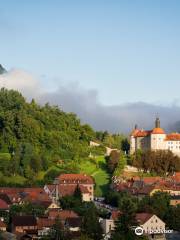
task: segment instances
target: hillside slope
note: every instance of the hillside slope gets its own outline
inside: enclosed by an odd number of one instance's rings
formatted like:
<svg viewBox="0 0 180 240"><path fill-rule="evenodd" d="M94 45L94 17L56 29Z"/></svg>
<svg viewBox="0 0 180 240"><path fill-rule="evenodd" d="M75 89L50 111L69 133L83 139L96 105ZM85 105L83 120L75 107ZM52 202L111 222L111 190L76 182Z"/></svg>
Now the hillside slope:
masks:
<svg viewBox="0 0 180 240"><path fill-rule="evenodd" d="M13 90L1 89L0 92L0 154L9 153L10 158L1 160L0 165L0 171L4 174L18 174L22 176L29 176L41 170L45 170L50 166L60 161L67 162L65 161L76 160L88 156L89 152L89 148L88 145L90 140L94 138L95 133L89 125L82 125L74 113L65 113L56 106L51 106L47 103L44 107L39 105L33 100L29 104L19 92Z"/></svg>

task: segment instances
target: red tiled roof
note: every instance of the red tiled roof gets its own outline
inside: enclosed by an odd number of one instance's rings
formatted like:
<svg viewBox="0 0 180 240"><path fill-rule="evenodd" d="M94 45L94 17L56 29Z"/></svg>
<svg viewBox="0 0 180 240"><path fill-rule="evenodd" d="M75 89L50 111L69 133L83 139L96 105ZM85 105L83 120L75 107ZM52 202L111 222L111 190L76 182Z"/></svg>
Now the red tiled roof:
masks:
<svg viewBox="0 0 180 240"><path fill-rule="evenodd" d="M8 205L4 200L0 199L0 209L6 210L10 208L9 207Z"/></svg>
<svg viewBox="0 0 180 240"><path fill-rule="evenodd" d="M35 217L33 216L15 216L13 217L12 218L12 224L15 226L35 226L37 225L37 221Z"/></svg>
<svg viewBox="0 0 180 240"><path fill-rule="evenodd" d="M134 134L134 137L145 137L150 135L152 131L153 130L146 130L148 131L142 130L140 130Z"/></svg>
<svg viewBox="0 0 180 240"><path fill-rule="evenodd" d="M135 217L137 222L141 224L143 224L149 220L153 215L154 214L146 213L137 213Z"/></svg>
<svg viewBox="0 0 180 240"><path fill-rule="evenodd" d="M62 220L66 220L68 218L74 218L79 216L73 211L68 210L64 210L50 209L48 212L48 218L51 219L56 219L58 217Z"/></svg>
<svg viewBox="0 0 180 240"><path fill-rule="evenodd" d="M55 219L43 218L39 218L38 217L37 222L38 229L41 229L45 227L50 227L54 225L55 223Z"/></svg>
<svg viewBox="0 0 180 240"><path fill-rule="evenodd" d="M144 137L148 136L152 134L165 134L165 131L161 128L155 128L151 130L142 130L136 129L132 131L131 136L138 137Z"/></svg>
<svg viewBox="0 0 180 240"><path fill-rule="evenodd" d="M31 192L33 193L29 193L26 197L23 198L24 201L31 201L29 202L35 201L50 202L51 202L51 200L49 196L44 192L42 195L42 193L38 194L40 193Z"/></svg>
<svg viewBox="0 0 180 240"><path fill-rule="evenodd" d="M43 193L44 191L44 189L42 188L33 188L35 187L29 188L16 188L4 187L0 187L0 193L12 194L27 193L33 193L31 192L38 193Z"/></svg>
<svg viewBox="0 0 180 240"><path fill-rule="evenodd" d="M30 202L34 205L41 206L45 208L46 210L52 203L52 201L40 201L37 200Z"/></svg>
<svg viewBox="0 0 180 240"><path fill-rule="evenodd" d="M162 178L158 176L156 177L144 177L142 178L138 176L133 177L133 180L140 180L144 182L146 184L153 184L162 180Z"/></svg>
<svg viewBox="0 0 180 240"><path fill-rule="evenodd" d="M12 193L19 193L17 192L21 189L22 190L21 188L16 188L4 187L0 187L0 193L7 193L5 194Z"/></svg>
<svg viewBox="0 0 180 240"><path fill-rule="evenodd" d="M60 185L62 183L71 184L69 183L74 183L79 184L77 183L86 184L94 184L94 180L91 176L83 174L62 174L58 177Z"/></svg>
<svg viewBox="0 0 180 240"><path fill-rule="evenodd" d="M60 196L69 196L73 195L78 185L72 185L64 184L60 184L59 187L59 192ZM88 187L82 186L84 185L79 185L79 187L81 191L82 194L86 193L90 193L89 192L87 188Z"/></svg>
<svg viewBox="0 0 180 240"><path fill-rule="evenodd" d="M180 134L178 133L170 133L172 134L167 134L166 137L166 139L164 140L169 141L180 141Z"/></svg>
<svg viewBox="0 0 180 240"><path fill-rule="evenodd" d="M161 128L155 128L153 129L151 134L165 134L165 131Z"/></svg>
<svg viewBox="0 0 180 240"><path fill-rule="evenodd" d="M113 210L111 213L111 219L113 219L115 221L119 218L122 213L118 210Z"/></svg>
<svg viewBox="0 0 180 240"><path fill-rule="evenodd" d="M134 136L141 130L137 129L134 129L130 134L130 136Z"/></svg>

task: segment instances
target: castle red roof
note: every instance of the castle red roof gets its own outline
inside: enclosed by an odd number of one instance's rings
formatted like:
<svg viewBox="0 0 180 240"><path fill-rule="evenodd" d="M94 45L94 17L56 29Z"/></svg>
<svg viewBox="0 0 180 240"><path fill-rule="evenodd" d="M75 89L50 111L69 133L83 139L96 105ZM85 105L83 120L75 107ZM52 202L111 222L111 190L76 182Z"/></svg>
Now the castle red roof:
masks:
<svg viewBox="0 0 180 240"><path fill-rule="evenodd" d="M165 131L161 128L155 128L153 129L151 134L165 134Z"/></svg>
<svg viewBox="0 0 180 240"><path fill-rule="evenodd" d="M55 223L55 219L43 218L39 218L38 217L37 222L38 229L43 229L45 227L52 227Z"/></svg>
<svg viewBox="0 0 180 240"><path fill-rule="evenodd" d="M144 184L148 184L146 185L151 184L149 185L162 181L162 177L158 176L152 177L144 177L142 178L138 176L134 176L136 177L133 177L134 182L135 181L139 180L140 182L140 180L144 182Z"/></svg>
<svg viewBox="0 0 180 240"><path fill-rule="evenodd" d="M131 133L130 132L130 136L134 136L141 130L137 129L133 129Z"/></svg>
<svg viewBox="0 0 180 240"><path fill-rule="evenodd" d="M142 130L140 130L133 135L135 137L145 137L150 135L152 131L153 130L146 130L148 131Z"/></svg>
<svg viewBox="0 0 180 240"><path fill-rule="evenodd" d="M144 137L148 136L152 134L165 134L165 131L161 128L155 128L152 130L142 130L134 129L131 134L131 136L138 137Z"/></svg>
<svg viewBox="0 0 180 240"><path fill-rule="evenodd" d="M180 134L178 133L170 133L172 134L168 134L167 133L166 138L165 140L170 141L180 141Z"/></svg>

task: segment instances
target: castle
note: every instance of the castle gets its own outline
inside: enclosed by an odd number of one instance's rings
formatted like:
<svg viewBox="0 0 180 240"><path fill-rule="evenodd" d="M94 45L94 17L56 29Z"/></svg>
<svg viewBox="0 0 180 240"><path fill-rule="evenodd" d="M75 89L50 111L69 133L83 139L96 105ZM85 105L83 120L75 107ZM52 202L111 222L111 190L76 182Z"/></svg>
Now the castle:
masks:
<svg viewBox="0 0 180 240"><path fill-rule="evenodd" d="M166 134L164 130L160 127L160 119L156 117L155 123L155 127L151 130L142 130L138 129L137 124L131 133L130 138L130 152L131 154L135 153L138 149L143 150L169 150L173 152L176 155L180 156L180 134L178 133L172 133Z"/></svg>

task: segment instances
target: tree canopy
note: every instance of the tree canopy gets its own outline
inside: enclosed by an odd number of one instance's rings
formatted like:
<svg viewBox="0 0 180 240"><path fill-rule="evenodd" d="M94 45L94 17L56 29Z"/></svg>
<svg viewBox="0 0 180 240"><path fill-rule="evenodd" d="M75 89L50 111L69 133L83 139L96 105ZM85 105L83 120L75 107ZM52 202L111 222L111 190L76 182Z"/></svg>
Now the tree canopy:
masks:
<svg viewBox="0 0 180 240"><path fill-rule="evenodd" d="M50 106L48 103L43 106L38 105L33 99L29 104L19 92L2 88L0 91L0 159L3 159L0 164L0 170L5 174L18 174L26 177L33 178L33 175L42 170L47 170L49 166L59 163L67 162L71 160L75 160L89 156L89 141L95 138L95 133L91 127L86 124L82 124L75 114L71 113L66 113L56 106Z"/></svg>

